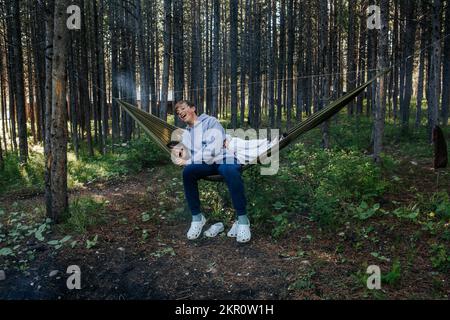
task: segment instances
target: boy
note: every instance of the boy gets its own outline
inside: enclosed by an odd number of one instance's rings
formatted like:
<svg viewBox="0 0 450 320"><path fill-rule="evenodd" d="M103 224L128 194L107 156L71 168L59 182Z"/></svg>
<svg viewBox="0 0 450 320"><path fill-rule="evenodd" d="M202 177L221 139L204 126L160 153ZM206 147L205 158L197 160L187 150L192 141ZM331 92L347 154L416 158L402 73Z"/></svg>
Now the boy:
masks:
<svg viewBox="0 0 450 320"><path fill-rule="evenodd" d="M198 180L211 175L215 175L219 174L223 176L231 195L233 206L237 215L237 219L227 234L230 237L236 237L237 241L241 243L247 242L251 239L250 224L246 210L246 201L243 182L241 175L241 165L234 155L223 146L226 139L225 130L216 118L203 114L198 116L196 112L196 107L190 102L186 100L181 100L175 106L176 115L188 126L182 136L182 143L189 157L176 157L175 161L177 165L184 166L183 175L183 182L186 199L192 214L192 222L186 237L191 240L196 239L200 236L202 229L206 222L206 219L200 210L200 204L198 188Z"/></svg>

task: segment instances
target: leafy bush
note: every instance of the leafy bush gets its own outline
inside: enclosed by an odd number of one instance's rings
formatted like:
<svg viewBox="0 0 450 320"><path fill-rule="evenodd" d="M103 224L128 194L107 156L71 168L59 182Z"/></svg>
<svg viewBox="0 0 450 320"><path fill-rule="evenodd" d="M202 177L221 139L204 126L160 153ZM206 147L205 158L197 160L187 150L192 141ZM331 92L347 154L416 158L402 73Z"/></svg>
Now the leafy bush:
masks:
<svg viewBox="0 0 450 320"><path fill-rule="evenodd" d="M450 251L446 245L442 244L433 244L431 247L431 254L432 254L431 258L432 266L437 269L443 271L450 270Z"/></svg>
<svg viewBox="0 0 450 320"><path fill-rule="evenodd" d="M0 171L0 194L27 189L42 189L44 185L44 174L45 170L44 165L44 157L42 153L30 150L28 161L26 164L20 164L18 155L14 153L7 153L4 159L4 169Z"/></svg>
<svg viewBox="0 0 450 320"><path fill-rule="evenodd" d="M308 204L310 205L312 217L324 226L330 226L336 223L340 214L344 212L347 204L353 202L359 203L364 202L371 203L384 192L388 184L382 177L381 169L374 164L371 158L365 156L358 151L332 150L315 149L311 150L306 149L303 144L297 144L290 153L288 157L291 161L290 172L303 188L308 191Z"/></svg>

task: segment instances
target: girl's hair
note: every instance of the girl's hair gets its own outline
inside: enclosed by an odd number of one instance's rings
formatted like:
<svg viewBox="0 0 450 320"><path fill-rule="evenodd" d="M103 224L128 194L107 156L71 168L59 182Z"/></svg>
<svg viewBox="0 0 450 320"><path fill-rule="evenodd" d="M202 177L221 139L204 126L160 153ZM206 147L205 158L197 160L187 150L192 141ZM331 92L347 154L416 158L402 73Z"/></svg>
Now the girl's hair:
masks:
<svg viewBox="0 0 450 320"><path fill-rule="evenodd" d="M177 109L182 106L185 105L186 105L191 108L195 107L194 103L190 102L192 101L186 100L181 100L177 102L175 106L175 112L177 112Z"/></svg>

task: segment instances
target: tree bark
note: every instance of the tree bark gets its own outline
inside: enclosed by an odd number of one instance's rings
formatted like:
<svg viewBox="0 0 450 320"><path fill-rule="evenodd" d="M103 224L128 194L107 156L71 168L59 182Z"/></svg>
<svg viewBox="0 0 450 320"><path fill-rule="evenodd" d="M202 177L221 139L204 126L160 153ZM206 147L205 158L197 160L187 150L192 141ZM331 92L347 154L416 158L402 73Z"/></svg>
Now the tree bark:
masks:
<svg viewBox="0 0 450 320"><path fill-rule="evenodd" d="M294 22L294 0L288 0L287 17L287 41L288 45L287 52L287 92L286 97L287 123L286 121L287 130L289 130L291 126L292 113L293 97L293 88L294 80L293 82L294 68L294 51L295 45Z"/></svg>
<svg viewBox="0 0 450 320"><path fill-rule="evenodd" d="M347 52L347 92L348 92L355 88L356 76L356 65L355 42L357 32L355 20L356 16L355 10L356 6L356 0L348 0L348 12L349 16L348 29ZM355 102L351 101L347 108L348 115L353 115L354 111Z"/></svg>
<svg viewBox="0 0 450 320"><path fill-rule="evenodd" d="M279 28L280 32L279 37L278 75L277 88L277 127L281 130L282 122L282 108L284 103L283 98L283 85L285 76L286 60L286 7L286 0L281 0L280 7L280 17Z"/></svg>
<svg viewBox="0 0 450 320"><path fill-rule="evenodd" d="M428 133L429 141L432 142L432 130L438 123L439 98L438 91L438 83L440 68L440 55L441 53L439 40L440 28L440 19L441 0L433 0L432 7L432 16L431 20L432 36L431 40L432 42L431 49L430 66L428 84Z"/></svg>
<svg viewBox="0 0 450 320"><path fill-rule="evenodd" d="M50 218L57 223L61 214L68 210L67 177L67 115L66 92L66 71L67 53L69 34L66 27L66 11L69 4L69 0L57 0L55 8L54 33L53 49L52 78L52 109L51 132L52 165L51 170L51 180L52 202L51 214Z"/></svg>
<svg viewBox="0 0 450 320"><path fill-rule="evenodd" d="M376 98L374 126L374 159L377 163L381 162L381 155L383 144L384 127L385 123L386 101L387 76L386 74L378 78L377 85ZM389 0L381 0L381 28L379 31L378 62L377 67L378 70L385 70L388 65L388 49L389 17Z"/></svg>
<svg viewBox="0 0 450 320"><path fill-rule="evenodd" d="M442 98L441 117L443 126L447 126L449 117L450 103L450 36L448 36L450 33L450 1L447 1L446 9L445 14L445 30L444 35L448 35L444 41L444 49L443 58L444 63L443 68Z"/></svg>
<svg viewBox="0 0 450 320"><path fill-rule="evenodd" d="M55 4L54 0L50 0L47 5L46 10L46 47L45 56L46 60L45 71L46 78L45 81L45 102L44 137L45 173L44 179L45 181L45 196L47 217L53 217L52 207L51 171L53 158L52 156L51 137L52 104L52 72L53 50L54 26L54 10Z"/></svg>
<svg viewBox="0 0 450 320"><path fill-rule="evenodd" d="M426 33L424 29L426 27L422 25L421 31L420 50L421 48L420 54L418 70L417 95L416 93L416 111L415 128L418 129L420 125L422 116L422 102L423 98L424 80L425 60L426 36L425 38Z"/></svg>
<svg viewBox="0 0 450 320"><path fill-rule="evenodd" d="M405 69L404 73L403 90L401 93L401 103L400 107L401 111L401 116L402 132L407 133L409 128L410 106L412 91L412 87L414 62L415 36L417 22L416 24L415 18L416 6L414 1L410 2L403 1L402 5L406 7L406 29L404 41L405 45L404 53Z"/></svg>
<svg viewBox="0 0 450 320"><path fill-rule="evenodd" d="M23 53L21 39L22 39L20 5L19 1L12 1L12 14L14 15L14 19L11 25L12 27L12 43L14 55L15 91L16 105L18 129L20 162L25 163L27 162L28 154L27 129L27 123L25 105L24 79L23 58ZM8 6L11 4L5 4Z"/></svg>
<svg viewBox="0 0 450 320"><path fill-rule="evenodd" d="M230 0L230 47L231 77L230 76L231 82L231 121L233 129L236 129L237 125L237 116L238 94L237 80L238 72L238 13L238 0Z"/></svg>
<svg viewBox="0 0 450 320"><path fill-rule="evenodd" d="M167 103L169 84L169 76L171 44L171 29L172 21L171 14L172 0L164 0L164 11L165 15L164 28L163 38L164 44L164 52L163 71L163 75L161 93L162 96L160 106L160 118L167 121Z"/></svg>
<svg viewBox="0 0 450 320"><path fill-rule="evenodd" d="M219 49L220 33L220 0L213 0L213 15L214 19L213 30L213 44L212 67L212 72L211 91L212 89L211 98L211 115L217 117L218 113L219 101L219 78L220 68L219 70L220 62L220 53Z"/></svg>

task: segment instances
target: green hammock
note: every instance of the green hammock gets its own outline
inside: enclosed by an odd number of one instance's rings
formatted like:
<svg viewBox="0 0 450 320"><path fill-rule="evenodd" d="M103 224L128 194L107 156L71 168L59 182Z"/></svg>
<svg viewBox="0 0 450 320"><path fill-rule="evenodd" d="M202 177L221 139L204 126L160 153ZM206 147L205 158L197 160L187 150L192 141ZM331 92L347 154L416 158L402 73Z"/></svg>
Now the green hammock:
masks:
<svg viewBox="0 0 450 320"><path fill-rule="evenodd" d="M365 83L329 104L328 106L315 113L294 127L286 133L284 138L279 143L279 150L284 148L301 135L316 127L330 118L337 113L370 85L379 77L389 72L391 68L381 72ZM161 119L138 108L122 100L117 99L120 105L152 138L163 150L170 154L171 152L168 145L171 141L172 133L179 128L166 122ZM215 181L221 181L224 179L219 175L206 177L206 180ZM270 150L258 156L264 158ZM243 166L243 170L251 165L247 164Z"/></svg>

